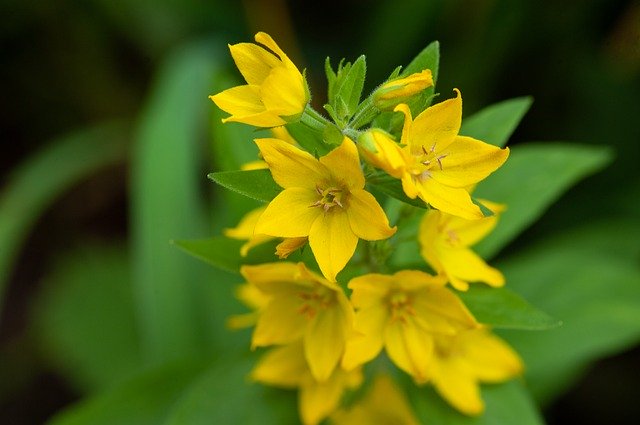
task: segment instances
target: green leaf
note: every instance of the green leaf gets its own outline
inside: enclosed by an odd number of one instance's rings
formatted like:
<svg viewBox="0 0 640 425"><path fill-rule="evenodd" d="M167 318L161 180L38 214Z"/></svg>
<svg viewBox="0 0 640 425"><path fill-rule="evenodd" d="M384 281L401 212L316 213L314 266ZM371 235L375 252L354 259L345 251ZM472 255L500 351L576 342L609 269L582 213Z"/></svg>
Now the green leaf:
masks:
<svg viewBox="0 0 640 425"><path fill-rule="evenodd" d="M173 404L179 400L185 389L203 369L202 362L186 361L161 366L144 372L98 395L80 402L64 410L47 423L51 425L109 425L113 424L126 425L156 425L164 421Z"/></svg>
<svg viewBox="0 0 640 425"><path fill-rule="evenodd" d="M427 209L429 208L427 204L419 198L413 199L409 198L404 192L400 180L394 178L385 173L378 173L374 175L367 177L367 183L373 188L385 194L412 206L418 207L423 209Z"/></svg>
<svg viewBox="0 0 640 425"><path fill-rule="evenodd" d="M530 107L533 101L532 97L521 97L500 102L489 106L463 120L460 132L461 135L469 136L494 145L502 147L506 144L509 138L516 128Z"/></svg>
<svg viewBox="0 0 640 425"><path fill-rule="evenodd" d="M182 397L173 406L164 425L230 424L265 425L293 424L299 422L297 404L296 391L279 390L250 382L247 377L257 357L245 355L239 358L220 359L204 374L187 389Z"/></svg>
<svg viewBox="0 0 640 425"><path fill-rule="evenodd" d="M32 319L41 351L54 366L82 392L94 392L107 387L134 373L142 364L134 307L128 253L120 247L87 246L70 252L57 263L52 273L47 276L38 295L33 309L34 315Z"/></svg>
<svg viewBox="0 0 640 425"><path fill-rule="evenodd" d="M502 335L515 347L525 361L527 379L538 401L545 405L564 392L577 379L590 363L600 358L617 353L640 342L640 266L637 261L640 255L640 245L637 239L629 236L640 234L640 224L636 221L612 221L593 223L539 243L499 264L509 284L533 303L561 320L564 326L544 332L524 334L504 331Z"/></svg>
<svg viewBox="0 0 640 425"><path fill-rule="evenodd" d="M481 385L482 397L485 402L485 410L482 415L475 417L470 417L462 414L446 403L430 386L410 393L410 399L417 415L425 424L436 425L505 425L509 424L528 425L543 425L544 422L536 406L527 390L521 382L514 380L506 383L494 385Z"/></svg>
<svg viewBox="0 0 640 425"><path fill-rule="evenodd" d="M163 63L142 114L138 125L134 156L131 166L131 214L134 293L136 297L144 353L151 362L162 362L199 352L202 346L203 327L199 307L206 309L206 298L198 294L198 284L210 279L208 268L176 253L169 243L170 239L196 237L208 231L207 219L200 189L203 178L199 171L202 165L202 135L207 127L207 112L211 106L202 96L211 92L211 76L219 66L212 46L201 44L180 48Z"/></svg>
<svg viewBox="0 0 640 425"><path fill-rule="evenodd" d="M529 330L544 330L558 327L562 323L534 307L517 294L505 288L493 288L477 284L470 286L469 291L456 293L462 300L479 322L495 328Z"/></svg>
<svg viewBox="0 0 640 425"><path fill-rule="evenodd" d="M228 189L253 199L264 202L270 202L282 189L273 179L271 173L268 169L260 169L258 170L216 172L208 174L208 178Z"/></svg>
<svg viewBox="0 0 640 425"><path fill-rule="evenodd" d="M0 195L0 311L2 306L5 285L10 275L14 260L36 220L65 190L101 169L123 161L126 155L128 144L128 130L122 124L110 123L95 126L54 140L46 147L33 155L9 174Z"/></svg>
<svg viewBox="0 0 640 425"><path fill-rule="evenodd" d="M295 139L302 148L317 157L322 156L329 152L332 147L323 142L323 133L312 128L300 122L294 122L286 125L287 130L291 136Z"/></svg>
<svg viewBox="0 0 640 425"><path fill-rule="evenodd" d="M557 143L529 143L513 147L508 161L499 169L480 184L474 193L474 197L506 204L507 208L500 216L499 224L490 235L474 247L474 251L486 258L493 256L528 226L538 219L550 205L572 186L585 177L603 168L612 158L611 150L605 147Z"/></svg>
<svg viewBox="0 0 640 425"><path fill-rule="evenodd" d="M240 248L246 241L238 240L220 236L214 238L195 240L178 240L172 242L178 247L189 254L215 267L234 273L238 273L240 268L243 264L256 264L277 261L275 254L275 243L265 243L252 248L245 258L240 256Z"/></svg>
<svg viewBox="0 0 640 425"><path fill-rule="evenodd" d="M339 64L337 72L334 74L328 59L325 63L325 68L329 83L328 100L337 119L340 120L337 124L341 126L345 124L355 112L358 106L363 89L366 72L366 60L363 54L352 64L349 62L343 65L344 58Z"/></svg>

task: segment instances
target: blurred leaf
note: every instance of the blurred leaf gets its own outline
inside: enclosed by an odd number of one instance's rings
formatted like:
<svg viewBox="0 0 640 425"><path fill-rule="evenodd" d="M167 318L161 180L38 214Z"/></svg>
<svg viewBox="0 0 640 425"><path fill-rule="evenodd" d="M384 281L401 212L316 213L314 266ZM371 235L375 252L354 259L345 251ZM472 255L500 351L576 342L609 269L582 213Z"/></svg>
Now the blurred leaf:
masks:
<svg viewBox="0 0 640 425"><path fill-rule="evenodd" d="M506 204L508 208L501 215L498 225L492 233L473 248L484 259L493 256L540 216L564 192L581 179L599 170L612 160L612 152L607 147L556 143L529 143L513 147L508 161L499 169L479 184L474 194L475 197Z"/></svg>
<svg viewBox="0 0 640 425"><path fill-rule="evenodd" d="M268 169L260 169L258 170L237 171L217 172L208 174L208 178L228 189L253 199L264 202L269 202L283 190L273 179L271 173Z"/></svg>
<svg viewBox="0 0 640 425"><path fill-rule="evenodd" d="M542 403L547 403L560 394L574 381L589 363L604 356L618 352L640 341L640 244L637 239L628 236L640 234L640 225L636 222L613 222L591 224L567 234L546 240L511 258L500 265L510 285L533 303L561 320L563 327L544 332L527 334L512 332L502 333L524 358L528 380L535 396Z"/></svg>
<svg viewBox="0 0 640 425"><path fill-rule="evenodd" d="M294 424L299 422L296 404L296 392L269 388L256 383L251 383L247 377L251 368L255 362L255 356L245 356L243 358L223 359L216 361L215 365L190 386L172 408L164 425L232 424L263 425Z"/></svg>
<svg viewBox="0 0 640 425"><path fill-rule="evenodd" d="M33 319L38 338L48 360L52 362L83 392L92 392L104 388L130 375L142 364L134 310L128 257L124 248L88 246L65 255L45 281L33 309Z"/></svg>
<svg viewBox="0 0 640 425"><path fill-rule="evenodd" d="M10 174L0 195L0 308L1 308L5 285L9 277L14 260L35 221L56 198L71 186L86 178L100 169L122 161L125 157L128 138L127 130L122 124L103 124L62 137L53 141L44 149L30 157Z"/></svg>
<svg viewBox="0 0 640 425"><path fill-rule="evenodd" d="M140 323L144 354L152 361L162 362L198 352L201 347L203 333L208 332L198 318L198 303L205 303L206 299L197 293L198 284L207 278L208 269L176 253L169 243L170 239L201 236L208 230L199 188L204 179L200 171L203 146L201 136L206 125L207 111L210 106L205 97L210 91L210 77L218 67L215 55L216 50L204 44L187 46L168 58L161 68L139 122L131 173L133 279Z"/></svg>
<svg viewBox="0 0 640 425"><path fill-rule="evenodd" d="M478 285L470 285L469 290L465 292L456 292L479 322L497 328L528 330L544 330L559 326L562 323L534 307L518 295L506 288L494 288Z"/></svg>
<svg viewBox="0 0 640 425"><path fill-rule="evenodd" d="M507 100L489 106L463 120L460 134L476 138L477 139L501 147L505 146L509 138L516 128L530 107L533 101L532 97L522 97Z"/></svg>
<svg viewBox="0 0 640 425"><path fill-rule="evenodd" d="M177 246L189 254L213 266L232 273L238 273L242 264L256 264L274 261L278 261L275 255L275 242L268 242L257 246L251 249L246 257L241 257L240 252L240 247L247 241L236 240L221 236L206 239L196 240L179 240L172 242Z"/></svg>
<svg viewBox="0 0 640 425"><path fill-rule="evenodd" d="M123 425L155 425L163 422L172 406L181 396L187 387L203 369L201 362L186 362L168 364L142 373L96 396L84 400L60 412L49 421L48 425L110 425L114 424Z"/></svg>
<svg viewBox="0 0 640 425"><path fill-rule="evenodd" d="M540 425L544 423L532 398L521 382L514 380L503 384L493 385L482 385L482 397L485 402L485 411L481 416L475 417L465 416L446 403L430 386L419 390L410 392L410 396L417 415L425 424L434 425L509 425L513 424L524 425Z"/></svg>

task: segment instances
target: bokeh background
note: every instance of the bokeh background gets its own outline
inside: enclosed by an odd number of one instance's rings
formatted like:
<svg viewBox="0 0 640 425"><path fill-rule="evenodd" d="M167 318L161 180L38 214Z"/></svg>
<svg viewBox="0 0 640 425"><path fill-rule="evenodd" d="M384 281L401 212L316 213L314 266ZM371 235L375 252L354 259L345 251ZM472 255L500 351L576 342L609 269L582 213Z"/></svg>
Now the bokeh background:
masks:
<svg viewBox="0 0 640 425"><path fill-rule="evenodd" d="M0 423L37 425L81 398L99 392L145 368L185 356L215 357L220 346L246 343L241 337L229 336L222 323L231 308L222 302L204 303L215 284L230 286L237 278L217 275L214 285L207 277L208 269L169 245L170 238L204 238L234 224L230 206L218 197L205 173L229 164L218 141L225 136L215 124L220 114L206 96L230 85L237 77L225 44L251 40L257 30L269 32L301 68L306 68L315 107L323 104L325 57L354 59L364 52L368 59L367 89L371 89L400 64L407 64L429 41L440 40L441 52L438 92L447 97L455 86L465 95L465 116L499 100L531 95L534 105L510 140L511 147L525 141L563 141L610 146L616 157L607 168L578 183L500 256L595 223L604 250L619 250L632 272L621 277L639 286L640 243L640 2L615 0L549 1L519 0L400 0L378 1L352 0L309 2L269 0L81 0L32 1L2 0L0 35L0 134L3 142L0 158ZM640 413L636 390L640 384L640 317L633 317L623 340L595 353L557 396L543 403L548 424L636 423ZM172 308L187 297L192 297L200 308Z"/></svg>

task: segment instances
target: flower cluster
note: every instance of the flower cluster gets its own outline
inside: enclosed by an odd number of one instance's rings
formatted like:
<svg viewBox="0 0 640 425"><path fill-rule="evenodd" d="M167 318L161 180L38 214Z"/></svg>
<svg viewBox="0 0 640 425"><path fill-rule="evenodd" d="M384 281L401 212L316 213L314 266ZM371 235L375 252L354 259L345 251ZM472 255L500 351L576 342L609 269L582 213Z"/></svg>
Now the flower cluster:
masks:
<svg viewBox="0 0 640 425"><path fill-rule="evenodd" d="M241 251L245 257L253 247L279 238L276 253L281 260L308 246L313 256L295 261L277 261L242 266L240 271L246 282L238 294L254 312L231 318L232 327L254 326L251 348L270 347L250 375L253 380L272 386L299 389L299 411L303 424L316 424L327 418L336 423L372 423L371 418L404 424L418 423L409 403L392 377L398 373L390 364L409 375L417 386L430 385L450 404L464 414L475 415L484 411L479 384L502 382L521 373L523 365L513 350L473 316L458 294L479 281L495 288L505 284L504 276L470 249L496 226L504 206L471 197L474 186L505 163L510 151L460 134L462 119L462 94L456 89L453 97L431 106L435 71L426 68L407 75L395 73L360 103L364 73L361 58L353 64L340 64L335 73L328 62L329 102L325 107L331 119L326 118L310 107L310 93L304 76L268 34L259 32L254 39L265 47L243 42L229 47L246 85L231 88L210 98L231 117L224 119L273 130L273 137L255 139L263 162L251 168L266 168L281 190L267 205L248 213L235 228L225 231L229 237L247 240ZM413 238L418 241L424 263L408 270L395 268L391 258L408 215L422 215ZM376 361L376 375L364 396L345 407L343 394L366 383L362 369ZM385 208L395 202L404 211L392 226ZM305 132L305 137L292 138L287 131L293 125Z"/></svg>

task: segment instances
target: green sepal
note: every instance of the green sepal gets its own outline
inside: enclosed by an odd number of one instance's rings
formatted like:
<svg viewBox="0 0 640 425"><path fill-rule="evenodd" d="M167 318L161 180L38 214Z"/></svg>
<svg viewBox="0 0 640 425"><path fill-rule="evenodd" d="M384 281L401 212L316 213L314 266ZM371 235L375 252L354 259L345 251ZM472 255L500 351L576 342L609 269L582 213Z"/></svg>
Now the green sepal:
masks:
<svg viewBox="0 0 640 425"><path fill-rule="evenodd" d="M323 132L323 139L325 142L333 147L340 145L344 139L344 135L338 127L334 125L327 125Z"/></svg>
<svg viewBox="0 0 640 425"><path fill-rule="evenodd" d="M505 288L493 288L479 284L472 284L467 292L458 292L459 296L478 322L495 328L529 330L542 330L554 328L560 326L561 322L533 306L515 292Z"/></svg>
<svg viewBox="0 0 640 425"><path fill-rule="evenodd" d="M328 85L328 102L332 109L332 116L338 125L344 126L354 114L358 107L363 89L366 72L366 63L365 56L362 55L352 64L343 60L338 65L337 73L331 67L329 57L325 63L325 70L327 75Z"/></svg>
<svg viewBox="0 0 640 425"><path fill-rule="evenodd" d="M264 202L269 202L283 190L273 179L269 170L265 169L257 170L217 172L208 174L208 178L222 186L228 189L253 199Z"/></svg>

